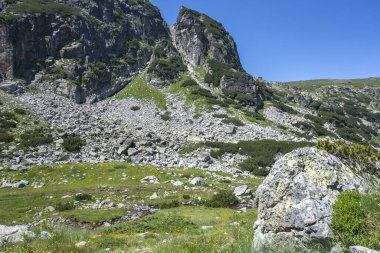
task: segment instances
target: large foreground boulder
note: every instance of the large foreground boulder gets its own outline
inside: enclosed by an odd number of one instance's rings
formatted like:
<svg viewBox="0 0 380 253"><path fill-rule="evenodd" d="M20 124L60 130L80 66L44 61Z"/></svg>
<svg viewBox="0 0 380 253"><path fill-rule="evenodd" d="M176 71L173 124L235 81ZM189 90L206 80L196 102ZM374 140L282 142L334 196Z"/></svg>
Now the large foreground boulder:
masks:
<svg viewBox="0 0 380 253"><path fill-rule="evenodd" d="M276 247L277 243L285 244L302 245L307 242L314 241L322 242L331 240L333 233L329 226L333 211L332 207L338 196L342 191L357 190L362 193L368 192L371 187L369 182L362 177L356 174L336 157L316 148L302 148L289 153L275 163L270 173L258 189L256 193L259 212L258 219L254 226L254 239L253 246L256 251L267 246Z"/></svg>

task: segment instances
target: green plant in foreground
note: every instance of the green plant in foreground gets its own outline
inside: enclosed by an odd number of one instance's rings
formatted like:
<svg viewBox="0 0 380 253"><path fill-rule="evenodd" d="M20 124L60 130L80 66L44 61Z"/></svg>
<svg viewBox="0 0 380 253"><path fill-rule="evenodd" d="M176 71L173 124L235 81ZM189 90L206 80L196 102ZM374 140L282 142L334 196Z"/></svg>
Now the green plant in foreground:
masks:
<svg viewBox="0 0 380 253"><path fill-rule="evenodd" d="M331 224L331 227L336 237L337 241L339 241L345 250L347 251L349 246L356 245L377 249L380 249L380 205L379 207L380 200L379 196L374 196L362 195L356 191L344 192L340 195L339 195L337 200L333 207L333 212Z"/></svg>

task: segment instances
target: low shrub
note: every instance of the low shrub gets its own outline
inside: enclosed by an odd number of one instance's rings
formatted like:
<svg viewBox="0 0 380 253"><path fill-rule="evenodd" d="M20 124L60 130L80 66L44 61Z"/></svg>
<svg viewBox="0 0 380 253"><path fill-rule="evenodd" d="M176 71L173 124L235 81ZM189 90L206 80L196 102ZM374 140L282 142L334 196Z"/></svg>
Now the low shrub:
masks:
<svg viewBox="0 0 380 253"><path fill-rule="evenodd" d="M272 101L273 106L283 111L284 112L286 112L290 114L297 114L297 112L292 108L288 106L281 102L277 101Z"/></svg>
<svg viewBox="0 0 380 253"><path fill-rule="evenodd" d="M224 119L228 118L228 115L226 114L213 114L212 116L216 118L219 118Z"/></svg>
<svg viewBox="0 0 380 253"><path fill-rule="evenodd" d="M16 122L12 120L8 120L6 119L0 118L0 128L6 129L15 128L17 127L17 123Z"/></svg>
<svg viewBox="0 0 380 253"><path fill-rule="evenodd" d="M269 174L269 170L265 168L269 166L270 166L274 163L273 157L269 156L264 156L260 155L262 156L257 156L246 159L246 160L239 164L239 166L242 170L249 171L254 175L257 176L266 176Z"/></svg>
<svg viewBox="0 0 380 253"><path fill-rule="evenodd" d="M185 200L188 200L192 198L190 197L192 196L185 194L181 197Z"/></svg>
<svg viewBox="0 0 380 253"><path fill-rule="evenodd" d="M0 132L0 142L10 143L11 142L14 140L14 137L10 134L6 132Z"/></svg>
<svg viewBox="0 0 380 253"><path fill-rule="evenodd" d="M139 106L132 106L130 109L133 111L137 111L141 109Z"/></svg>
<svg viewBox="0 0 380 253"><path fill-rule="evenodd" d="M197 83L197 82L192 79L187 79L189 80L185 80L181 85L181 87L190 87L199 85Z"/></svg>
<svg viewBox="0 0 380 253"><path fill-rule="evenodd" d="M218 208L224 208L236 206L239 202L238 198L234 195L232 191L228 190L223 190L212 196L212 198L206 201L204 204L209 207Z"/></svg>
<svg viewBox="0 0 380 253"><path fill-rule="evenodd" d="M16 108L15 107L14 112L20 115L26 115L29 113L24 109L20 108Z"/></svg>
<svg viewBox="0 0 380 253"><path fill-rule="evenodd" d="M348 247L354 245L360 245L365 247L377 249L380 248L380 207L378 204L380 200L379 196L370 196L362 195L356 191L344 192L339 195L337 200L333 206L333 212L331 224L331 227L336 237L336 240L340 242L344 250L348 252Z"/></svg>
<svg viewBox="0 0 380 253"><path fill-rule="evenodd" d="M55 205L55 209L59 211L63 211L72 210L74 209L74 203L73 201L70 201L66 202L59 202Z"/></svg>
<svg viewBox="0 0 380 253"><path fill-rule="evenodd" d="M232 124L236 126L245 126L245 125L242 121L237 118L226 118L228 119L224 119L222 122L225 124Z"/></svg>
<svg viewBox="0 0 380 253"><path fill-rule="evenodd" d="M48 136L45 134L43 129L37 129L33 131L28 131L20 135L21 143L22 146L26 148L39 146L41 145L45 145L49 144L53 142L53 138L50 136Z"/></svg>
<svg viewBox="0 0 380 253"><path fill-rule="evenodd" d="M69 136L65 138L64 139L63 146L66 151L71 152L79 152L81 149L85 144L85 143L81 138L80 136Z"/></svg>
<svg viewBox="0 0 380 253"><path fill-rule="evenodd" d="M170 112L167 111L163 114L161 114L161 119L165 121L169 121L171 118Z"/></svg>
<svg viewBox="0 0 380 253"><path fill-rule="evenodd" d="M75 200L77 201L81 201L79 202L85 201L92 200L93 197L89 194L79 194L75 196Z"/></svg>
<svg viewBox="0 0 380 253"><path fill-rule="evenodd" d="M165 201L158 203L157 207L160 209L167 209L179 207L182 204L177 200L168 200L166 201Z"/></svg>

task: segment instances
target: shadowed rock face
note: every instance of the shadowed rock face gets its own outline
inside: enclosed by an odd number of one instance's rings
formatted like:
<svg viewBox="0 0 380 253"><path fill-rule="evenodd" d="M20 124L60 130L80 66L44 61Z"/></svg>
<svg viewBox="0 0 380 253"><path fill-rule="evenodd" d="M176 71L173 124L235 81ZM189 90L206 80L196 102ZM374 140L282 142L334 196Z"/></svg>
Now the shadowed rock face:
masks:
<svg viewBox="0 0 380 253"><path fill-rule="evenodd" d="M0 76L4 78L21 78L33 82L33 88L48 90L73 98L78 102L83 102L87 100L94 100L111 95L126 85L135 73L145 68L151 59L155 48L162 45L161 41L170 40L170 35L168 27L161 17L160 13L154 6L144 1L127 1L109 0L105 1L81 0L57 0L58 3L63 3L72 7L76 14L67 15L60 13L51 14L45 13L19 15L14 19L0 22ZM171 49L165 47L161 49L165 58Z"/></svg>
<svg viewBox="0 0 380 253"><path fill-rule="evenodd" d="M356 175L352 170L341 162L338 158L323 151L313 148L303 148L294 151L286 155L275 163L270 173L256 192L259 214L257 222L255 223L254 248L258 250L266 245L274 245L277 243L295 243L302 246L302 242L306 242L315 240L320 242L326 240L331 239L333 235L329 225L333 211L332 207L338 196L342 191L357 190L364 193L370 189L370 183L360 176Z"/></svg>

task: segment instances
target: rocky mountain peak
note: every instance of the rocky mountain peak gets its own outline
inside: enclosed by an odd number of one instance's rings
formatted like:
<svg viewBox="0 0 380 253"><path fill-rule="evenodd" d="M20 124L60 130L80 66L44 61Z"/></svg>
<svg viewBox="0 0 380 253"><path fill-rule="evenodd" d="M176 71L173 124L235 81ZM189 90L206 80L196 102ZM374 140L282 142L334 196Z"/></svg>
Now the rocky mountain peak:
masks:
<svg viewBox="0 0 380 253"><path fill-rule="evenodd" d="M206 15L182 6L176 22L173 27L173 35L175 44L188 58L191 63L196 66L206 64L208 59L213 59L224 64L228 64L237 69L242 68L237 50L236 44L233 39L223 26L222 24Z"/></svg>

